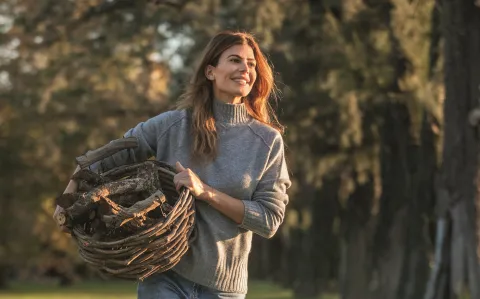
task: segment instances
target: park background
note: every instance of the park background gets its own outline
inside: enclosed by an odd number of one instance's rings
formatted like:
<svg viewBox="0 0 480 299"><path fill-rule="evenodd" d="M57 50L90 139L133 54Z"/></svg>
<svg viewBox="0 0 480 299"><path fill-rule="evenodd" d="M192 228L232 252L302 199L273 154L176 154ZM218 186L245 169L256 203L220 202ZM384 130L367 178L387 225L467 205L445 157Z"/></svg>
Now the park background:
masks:
<svg viewBox="0 0 480 299"><path fill-rule="evenodd" d="M285 127L286 154L293 183L284 223L272 240L255 239L250 261L251 293L247 298L431 299L480 298L479 235L480 207L478 165L479 158L480 48L480 2L472 0L99 0L1 0L0 5L0 298L77 298L134 298L134 284L102 280L79 259L72 239L58 231L52 218L55 197L63 191L75 166L74 158L115 138L137 123L172 108L191 74L201 50L215 33L225 29L252 31L273 65L280 98L274 106Z"/></svg>

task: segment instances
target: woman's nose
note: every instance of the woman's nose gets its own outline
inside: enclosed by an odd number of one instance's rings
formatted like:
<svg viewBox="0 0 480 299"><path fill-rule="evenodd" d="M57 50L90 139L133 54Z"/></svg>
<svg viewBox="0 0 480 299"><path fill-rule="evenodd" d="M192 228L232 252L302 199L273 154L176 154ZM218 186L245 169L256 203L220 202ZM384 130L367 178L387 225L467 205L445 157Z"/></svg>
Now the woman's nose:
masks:
<svg viewBox="0 0 480 299"><path fill-rule="evenodd" d="M248 72L248 66L246 61L242 61L242 63L240 63L240 71L243 72Z"/></svg>

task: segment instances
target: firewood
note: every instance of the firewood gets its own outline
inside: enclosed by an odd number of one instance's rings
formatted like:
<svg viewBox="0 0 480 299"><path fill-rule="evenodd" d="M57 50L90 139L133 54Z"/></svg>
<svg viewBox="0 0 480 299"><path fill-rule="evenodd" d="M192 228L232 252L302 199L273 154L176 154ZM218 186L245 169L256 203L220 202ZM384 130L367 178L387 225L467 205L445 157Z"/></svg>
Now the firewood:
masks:
<svg viewBox="0 0 480 299"><path fill-rule="evenodd" d="M89 220L88 217L88 213L93 210L98 206L98 203L102 197L106 197L117 194L124 194L130 192L138 192L143 191L148 188L144 179L138 178L130 179L108 183L96 188L80 197L74 204L66 209L67 213L71 219L71 224L84 223Z"/></svg>
<svg viewBox="0 0 480 299"><path fill-rule="evenodd" d="M57 222L70 228L78 247L80 255L84 261L98 269L101 273L120 278L142 280L154 273L165 271L173 267L188 249L189 239L194 227L195 204L192 195L184 187L179 194L172 181L176 171L169 165L156 161L146 161L142 163L118 167L104 173L97 174L85 168L76 173L72 178L78 183L78 193L60 195L55 201L66 210L56 216ZM93 156L86 156L85 165L102 156L100 151Z"/></svg>
<svg viewBox="0 0 480 299"><path fill-rule="evenodd" d="M64 209L68 208L71 206L82 196L81 193L64 193L56 198L55 201L56 204Z"/></svg>
<svg viewBox="0 0 480 299"><path fill-rule="evenodd" d="M81 169L73 175L71 179L77 181L84 181L90 184L90 185L97 186L106 183L110 182L111 180L92 171L88 169Z"/></svg>
<svg viewBox="0 0 480 299"><path fill-rule="evenodd" d="M120 227L129 222L133 220L137 222L139 227L143 226L146 219L146 214L166 202L165 195L159 190L153 194L149 197L144 200L138 202L129 208L121 209L117 211L112 215L104 215L102 218L108 228L115 228Z"/></svg>

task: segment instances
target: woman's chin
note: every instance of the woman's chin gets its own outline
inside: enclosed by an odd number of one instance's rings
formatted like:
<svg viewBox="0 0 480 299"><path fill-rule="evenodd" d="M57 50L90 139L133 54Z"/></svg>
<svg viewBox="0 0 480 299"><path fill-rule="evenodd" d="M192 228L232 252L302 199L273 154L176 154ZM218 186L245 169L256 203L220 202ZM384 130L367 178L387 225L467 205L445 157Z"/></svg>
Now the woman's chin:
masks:
<svg viewBox="0 0 480 299"><path fill-rule="evenodd" d="M247 87L248 88L241 88L229 90L228 92L223 92L225 93L232 97L245 97L249 95L251 90L251 89Z"/></svg>
<svg viewBox="0 0 480 299"><path fill-rule="evenodd" d="M250 88L246 87L244 88L240 88L242 89L238 90L238 92L237 96L245 97L248 96L251 90Z"/></svg>

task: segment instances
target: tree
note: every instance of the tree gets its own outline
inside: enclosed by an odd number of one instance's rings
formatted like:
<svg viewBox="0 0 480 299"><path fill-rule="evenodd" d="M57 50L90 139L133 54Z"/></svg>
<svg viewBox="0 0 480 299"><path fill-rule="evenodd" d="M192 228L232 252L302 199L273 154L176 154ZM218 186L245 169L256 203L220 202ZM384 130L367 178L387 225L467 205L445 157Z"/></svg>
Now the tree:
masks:
<svg viewBox="0 0 480 299"><path fill-rule="evenodd" d="M62 237L51 218L53 211L53 199L64 188L74 168L74 157L119 136L131 126L165 109L169 103L167 97L170 72L166 62L155 58L163 39L154 32L159 20L177 10L179 1L169 1L169 6L157 6L145 2L123 1L58 2L46 0L38 1L21 0L2 2L0 9L3 33L0 39L0 78L0 153L2 189L0 193L1 220L0 235L0 285L5 285L7 267L3 264L8 262L16 274L22 269L43 268L39 259L26 257L38 256L46 251L52 254L57 251L69 252L72 261L63 272L72 271L76 253L66 237Z"/></svg>
<svg viewBox="0 0 480 299"><path fill-rule="evenodd" d="M477 55L480 51L480 10L477 2L465 0L443 1L441 9L442 13L443 33L445 44L445 85L443 162L437 185L438 198L437 202L438 218L437 226L436 261L425 298L446 299L459 298L467 291L472 299L480 299L480 287L477 282L480 281L479 254L479 237L480 205L479 154L480 136L478 132L478 111L480 95L480 60Z"/></svg>
<svg viewBox="0 0 480 299"><path fill-rule="evenodd" d="M274 280L294 290L297 298L313 296L338 288L344 298L418 298L424 291L431 248L428 231L433 215L433 178L439 162L442 119L441 103L443 81L437 27L438 20L433 1L414 2L407 0L374 1L252 0L241 1L217 0L165 0L166 5L155 6L147 1L69 1L65 2L18 0L0 6L13 21L0 38L1 49L11 47L16 54L1 61L0 77L8 73L7 83L1 91L0 112L0 136L9 141L0 144L0 162L19 164L17 177L28 177L29 181L13 183L10 170L0 169L2 185L8 186L0 196L0 205L11 206L11 194L18 198L4 221L25 227L25 237L4 234L0 225L0 249L30 240L37 255L41 248L55 261L55 250L68 247L65 239L55 234L50 216L53 198L64 186L73 168L73 157L120 135L133 124L161 111L174 101L188 80L200 52L213 34L226 28L253 31L273 64L282 100L276 107L287 128L285 140L293 185L284 225L272 240L256 239L250 262L251 277ZM33 211L29 216L15 211L26 205ZM54 244L54 248L44 249L45 244Z"/></svg>

